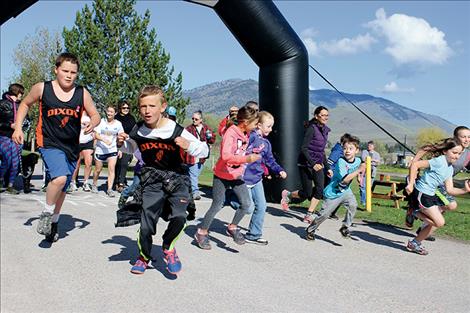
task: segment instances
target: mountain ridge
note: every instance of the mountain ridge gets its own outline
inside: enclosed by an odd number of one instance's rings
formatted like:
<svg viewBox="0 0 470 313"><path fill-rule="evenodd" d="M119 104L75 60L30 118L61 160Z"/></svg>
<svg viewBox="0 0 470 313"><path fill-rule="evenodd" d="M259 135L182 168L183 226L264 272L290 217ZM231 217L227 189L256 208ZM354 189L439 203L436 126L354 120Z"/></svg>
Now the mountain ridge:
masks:
<svg viewBox="0 0 470 313"><path fill-rule="evenodd" d="M366 94L343 93L346 97L384 128L401 140L406 136L412 140L421 128L436 127L451 135L456 125L438 116L415 110L399 104L387 99ZM328 89L309 90L309 116L304 117L307 121L312 115L314 108L320 104L330 109L330 117L328 125L332 130L330 136L330 141L337 140L343 133L347 132L357 136L363 140L380 140L386 143L394 141L363 115L336 91ZM230 106L235 105L239 106L243 105L249 100L258 101L258 82L252 79L245 80L236 78L216 82L183 91L183 96L190 98L190 103L186 110L188 115L197 110L221 116L226 115Z"/></svg>

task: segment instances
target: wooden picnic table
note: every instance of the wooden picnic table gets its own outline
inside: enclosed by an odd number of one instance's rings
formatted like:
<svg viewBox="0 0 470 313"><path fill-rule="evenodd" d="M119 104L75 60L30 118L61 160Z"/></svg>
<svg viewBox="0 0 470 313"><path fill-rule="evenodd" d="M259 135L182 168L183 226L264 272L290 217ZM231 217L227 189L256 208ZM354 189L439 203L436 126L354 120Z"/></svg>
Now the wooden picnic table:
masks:
<svg viewBox="0 0 470 313"><path fill-rule="evenodd" d="M385 199L393 200L394 202L395 208L400 209L400 201L404 201L405 197L403 193L399 194L401 192L405 189L407 183L398 181L384 180L374 180L372 187L372 198ZM382 186L389 187L390 191L386 193L378 193L374 192L375 186Z"/></svg>

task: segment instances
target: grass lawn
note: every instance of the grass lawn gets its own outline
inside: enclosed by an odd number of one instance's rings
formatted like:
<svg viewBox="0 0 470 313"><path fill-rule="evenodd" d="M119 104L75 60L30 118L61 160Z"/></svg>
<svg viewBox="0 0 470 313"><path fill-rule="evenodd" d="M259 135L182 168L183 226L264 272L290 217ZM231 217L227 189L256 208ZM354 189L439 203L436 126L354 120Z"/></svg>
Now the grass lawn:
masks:
<svg viewBox="0 0 470 313"><path fill-rule="evenodd" d="M435 235L445 237L462 240L470 241L470 193L464 196L457 197L458 207L456 211L445 213L446 225L435 233ZM376 199L372 199L372 212L368 213L364 208L360 208L357 212L355 218L375 222L406 228L404 223L405 217L406 202L400 202L400 209L395 209L393 201L389 200ZM201 174L199 181L201 185L212 186L213 173L207 165ZM407 169L400 169L393 171L397 169L390 167L384 169L380 168L379 171L387 172L397 172L400 174L407 174ZM352 183L352 189L359 203L359 192L357 182ZM343 206L338 213L340 217L344 216L345 210ZM385 189L379 189L386 187L377 186L376 191L385 193ZM416 221L413 228L415 231L422 222ZM298 206L308 207L309 202L306 201ZM458 178L468 177L464 175L459 175ZM320 204L316 209L320 209ZM396 180L400 180L398 177Z"/></svg>

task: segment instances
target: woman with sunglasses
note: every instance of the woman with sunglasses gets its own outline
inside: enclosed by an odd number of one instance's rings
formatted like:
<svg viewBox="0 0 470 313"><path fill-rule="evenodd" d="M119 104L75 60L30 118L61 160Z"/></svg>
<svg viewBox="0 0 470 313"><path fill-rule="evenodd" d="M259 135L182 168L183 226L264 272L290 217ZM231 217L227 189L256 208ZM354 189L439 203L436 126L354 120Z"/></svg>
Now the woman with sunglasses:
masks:
<svg viewBox="0 0 470 313"><path fill-rule="evenodd" d="M120 155L118 155L118 159L116 165L116 174L114 184L116 191L121 192L126 187L127 183L126 175L129 165L133 158L132 154L123 153ZM131 108L130 104L125 100L123 100L118 103L118 114L116 114L115 119L121 122L124 129L124 132L128 134L132 129L136 123L135 119L131 113Z"/></svg>

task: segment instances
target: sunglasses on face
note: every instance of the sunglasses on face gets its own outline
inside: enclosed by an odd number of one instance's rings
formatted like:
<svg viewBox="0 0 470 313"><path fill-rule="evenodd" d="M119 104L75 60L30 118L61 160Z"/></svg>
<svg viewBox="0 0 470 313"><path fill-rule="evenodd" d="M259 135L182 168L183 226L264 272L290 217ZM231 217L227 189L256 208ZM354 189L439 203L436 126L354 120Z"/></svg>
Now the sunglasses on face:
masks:
<svg viewBox="0 0 470 313"><path fill-rule="evenodd" d="M130 108L128 107L123 107L120 109L124 110L128 110Z"/></svg>
<svg viewBox="0 0 470 313"><path fill-rule="evenodd" d="M193 121L199 121L201 119L196 118L192 118Z"/></svg>

